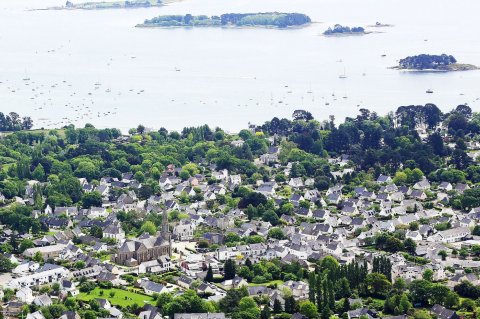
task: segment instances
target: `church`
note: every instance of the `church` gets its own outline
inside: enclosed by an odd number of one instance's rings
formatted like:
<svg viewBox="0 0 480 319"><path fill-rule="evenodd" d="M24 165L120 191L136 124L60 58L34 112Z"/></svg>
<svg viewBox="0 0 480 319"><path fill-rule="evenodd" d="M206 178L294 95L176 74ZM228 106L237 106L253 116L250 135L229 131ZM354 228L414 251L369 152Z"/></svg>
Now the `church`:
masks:
<svg viewBox="0 0 480 319"><path fill-rule="evenodd" d="M127 240L120 247L116 255L112 256L112 261L118 264L132 267L137 266L143 262L157 259L163 256L171 256L172 249L171 248L171 234L169 228L167 212L164 211L161 229L162 230L153 236L146 233L135 239Z"/></svg>

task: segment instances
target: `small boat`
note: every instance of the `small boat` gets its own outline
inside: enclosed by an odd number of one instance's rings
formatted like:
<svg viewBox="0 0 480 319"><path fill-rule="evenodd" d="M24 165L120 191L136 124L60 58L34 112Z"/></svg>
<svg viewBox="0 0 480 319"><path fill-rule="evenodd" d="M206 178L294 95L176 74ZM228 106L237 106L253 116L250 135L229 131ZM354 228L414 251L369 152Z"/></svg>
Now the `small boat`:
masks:
<svg viewBox="0 0 480 319"><path fill-rule="evenodd" d="M429 89L425 91L427 92L425 93L432 94L433 92L433 90Z"/></svg>
<svg viewBox="0 0 480 319"><path fill-rule="evenodd" d="M384 52L381 56L382 57L386 57L387 56Z"/></svg>
<svg viewBox="0 0 480 319"><path fill-rule="evenodd" d="M344 79L347 78L345 70L345 67L344 69L344 73L340 75L339 76L340 79Z"/></svg>

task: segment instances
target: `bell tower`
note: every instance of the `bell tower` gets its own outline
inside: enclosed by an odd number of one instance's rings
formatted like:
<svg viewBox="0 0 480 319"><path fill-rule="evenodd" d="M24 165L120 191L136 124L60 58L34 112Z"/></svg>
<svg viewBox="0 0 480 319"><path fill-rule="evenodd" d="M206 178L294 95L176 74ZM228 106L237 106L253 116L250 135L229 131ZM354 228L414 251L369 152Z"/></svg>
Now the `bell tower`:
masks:
<svg viewBox="0 0 480 319"><path fill-rule="evenodd" d="M168 214L166 210L163 213L161 229L161 235L164 240L170 241L171 239L171 234L170 232L168 218Z"/></svg>

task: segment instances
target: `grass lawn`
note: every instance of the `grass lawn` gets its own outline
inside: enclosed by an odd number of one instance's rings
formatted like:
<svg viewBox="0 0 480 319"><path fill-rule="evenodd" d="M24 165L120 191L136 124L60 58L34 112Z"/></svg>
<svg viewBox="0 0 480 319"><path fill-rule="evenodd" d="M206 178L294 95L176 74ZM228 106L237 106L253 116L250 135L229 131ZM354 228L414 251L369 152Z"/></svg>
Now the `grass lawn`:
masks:
<svg viewBox="0 0 480 319"><path fill-rule="evenodd" d="M139 293L132 292L119 289L115 288L109 289L101 289L97 286L92 292L86 293L81 292L76 298L83 301L87 301L98 298L108 299L111 304L120 306L125 307L136 303L140 306L142 306L146 303L154 304L154 301L152 297ZM116 294L112 297L109 295L112 290ZM100 295L100 291L103 291L103 295L104 296Z"/></svg>
<svg viewBox="0 0 480 319"><path fill-rule="evenodd" d="M109 261L111 257L111 254L105 254L107 255L102 255L100 258L101 261Z"/></svg>
<svg viewBox="0 0 480 319"><path fill-rule="evenodd" d="M250 283L247 285L252 286L267 286L277 284L278 286L284 283L282 280L274 280L269 282L257 284L255 283Z"/></svg>

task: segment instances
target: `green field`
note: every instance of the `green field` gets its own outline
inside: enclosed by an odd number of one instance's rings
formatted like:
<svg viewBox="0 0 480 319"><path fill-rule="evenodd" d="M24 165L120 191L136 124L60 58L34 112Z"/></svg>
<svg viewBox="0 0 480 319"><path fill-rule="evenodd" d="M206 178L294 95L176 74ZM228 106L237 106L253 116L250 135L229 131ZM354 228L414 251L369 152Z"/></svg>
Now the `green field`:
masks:
<svg viewBox="0 0 480 319"><path fill-rule="evenodd" d="M268 286L272 285L277 284L278 286L284 283L282 280L273 280L273 281L262 283L257 284L255 283L250 283L247 285L252 286Z"/></svg>
<svg viewBox="0 0 480 319"><path fill-rule="evenodd" d="M115 288L109 289L102 289L98 287L93 290L92 292L86 293L81 292L76 298L83 301L88 301L92 299L100 298L107 299L113 305L117 305L122 307L129 306L136 303L140 306L142 306L146 303L154 304L154 301L152 297L142 294L123 290ZM113 291L115 294L112 298L109 293ZM100 295L100 291L103 291L103 295Z"/></svg>

